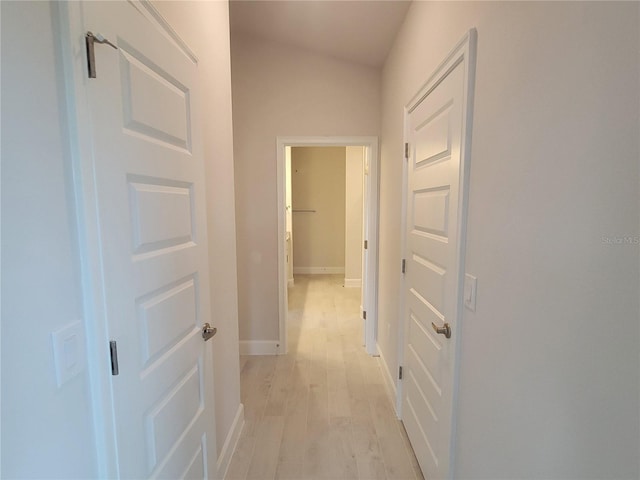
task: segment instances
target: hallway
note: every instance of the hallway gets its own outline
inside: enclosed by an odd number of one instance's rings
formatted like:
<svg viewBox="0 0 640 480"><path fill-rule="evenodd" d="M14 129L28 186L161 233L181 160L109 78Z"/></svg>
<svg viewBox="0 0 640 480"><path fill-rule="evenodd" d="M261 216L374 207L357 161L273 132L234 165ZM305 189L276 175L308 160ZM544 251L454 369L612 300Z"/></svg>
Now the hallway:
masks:
<svg viewBox="0 0 640 480"><path fill-rule="evenodd" d="M289 307L288 354L280 356L241 356L241 395L245 410L245 425L226 478L232 480L249 479L423 479L401 423L396 418L384 386L377 360L367 355L362 346L362 321L359 317L359 289L343 287L341 275L296 275L295 286L289 289Z"/></svg>

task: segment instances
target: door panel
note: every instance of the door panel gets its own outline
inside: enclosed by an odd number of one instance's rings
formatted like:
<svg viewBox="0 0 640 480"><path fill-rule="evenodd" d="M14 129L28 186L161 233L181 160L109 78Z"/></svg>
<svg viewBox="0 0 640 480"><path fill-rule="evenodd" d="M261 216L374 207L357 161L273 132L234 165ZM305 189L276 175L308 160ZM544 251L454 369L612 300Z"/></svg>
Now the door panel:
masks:
<svg viewBox="0 0 640 480"><path fill-rule="evenodd" d="M172 182L172 186L166 181L161 184L150 179L129 182L133 236L134 244L133 249L135 254L156 251L163 248L184 244L193 240L192 197L192 186L188 184Z"/></svg>
<svg viewBox="0 0 640 480"><path fill-rule="evenodd" d="M413 201L413 223L415 230L433 234L443 239L447 239L448 229L449 197L449 186L445 187L414 192Z"/></svg>
<svg viewBox="0 0 640 480"><path fill-rule="evenodd" d="M414 162L416 168L422 167L450 156L451 142L451 130L450 115L452 103L445 103L440 110L436 112L417 126L414 131L414 147L415 149Z"/></svg>
<svg viewBox="0 0 640 480"><path fill-rule="evenodd" d="M429 308L433 310L437 314L443 310L445 301L444 295L445 291L446 269L443 268L430 261L431 259L424 256L414 251L410 258L412 269L412 276L416 286L413 293L415 297L417 292L420 296L418 298Z"/></svg>
<svg viewBox="0 0 640 480"><path fill-rule="evenodd" d="M402 402L403 422L426 479L451 477L451 455L454 391L455 384L461 279L465 192L460 188L466 184L463 160L464 122L467 114L465 93L466 61L457 61L448 66L419 99L408 110L406 118L406 136L411 149L407 164L406 232L405 255L406 260L404 313L405 317L404 375L402 385ZM452 338L436 333L434 327L450 326Z"/></svg>
<svg viewBox="0 0 640 480"><path fill-rule="evenodd" d="M129 130L159 141L188 150L190 134L190 117L189 112L190 106L189 89L178 81L165 70L155 65L153 61L134 49L124 41L119 41L120 61L123 102L124 127Z"/></svg>
<svg viewBox="0 0 640 480"><path fill-rule="evenodd" d="M126 2L86 2L83 6L85 29L103 35L118 46L118 51L106 45L95 44L97 78L88 81L94 151L95 186L97 194L106 315L110 340L117 340L120 373L111 380L119 471L122 478L206 478L215 472L215 428L213 408L212 342L203 342L201 326L210 320L202 150L198 113L198 65L159 26L136 9L146 7Z"/></svg>
<svg viewBox="0 0 640 480"><path fill-rule="evenodd" d="M176 346L179 342L189 335L192 330L199 327L197 311L197 279L192 276L186 279L178 281L175 286L171 285L160 289L142 297L136 301L138 318L140 328L142 347L142 363L144 368L151 366L160 357Z"/></svg>
<svg viewBox="0 0 640 480"><path fill-rule="evenodd" d="M416 361L415 366L417 371L413 377L420 378L424 377L430 380L426 383L421 383L423 391L429 393L433 390L435 394L438 398L434 397L430 403L433 407L440 403L442 376L442 370L435 367L438 365L438 358L441 354L442 348L442 343L438 337L430 332L432 326L424 324L413 311L410 315L410 325L409 334L412 338L410 351Z"/></svg>

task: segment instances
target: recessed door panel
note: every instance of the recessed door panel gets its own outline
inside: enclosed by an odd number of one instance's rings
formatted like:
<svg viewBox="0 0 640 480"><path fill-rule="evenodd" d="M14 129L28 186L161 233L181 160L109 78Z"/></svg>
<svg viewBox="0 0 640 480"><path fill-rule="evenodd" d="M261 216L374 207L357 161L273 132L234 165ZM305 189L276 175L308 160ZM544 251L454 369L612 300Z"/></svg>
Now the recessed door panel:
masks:
<svg viewBox="0 0 640 480"><path fill-rule="evenodd" d="M440 265L445 265L447 261L447 252L449 248L448 241L446 238L428 233L415 230L408 233L407 246L409 252L428 252L428 257L433 264Z"/></svg>
<svg viewBox="0 0 640 480"><path fill-rule="evenodd" d="M169 144L190 151L190 93L187 87L183 85L171 75L122 39L119 43L121 59L120 63L123 98L123 123L126 130L139 134L149 139Z"/></svg>
<svg viewBox="0 0 640 480"><path fill-rule="evenodd" d="M151 475L153 478L170 480L179 479L207 480L209 478L208 473L207 458L208 452L206 435L199 437L193 433L198 430L197 425L191 425L184 436L184 440L180 442L173 448L163 464L159 465Z"/></svg>
<svg viewBox="0 0 640 480"><path fill-rule="evenodd" d="M433 389L440 395L442 390L441 367L441 355L442 345L440 339L435 338L435 332L429 332L432 326L428 323L428 329L420 319L411 311L409 333L411 336L410 346L419 362L415 364L417 369L420 367L425 370L430 382L422 387L425 391Z"/></svg>
<svg viewBox="0 0 640 480"><path fill-rule="evenodd" d="M204 450L203 445L199 446L194 454L192 459L184 473L180 478L187 480L203 480L207 478L205 474Z"/></svg>
<svg viewBox="0 0 640 480"><path fill-rule="evenodd" d="M414 252L411 256L411 274L414 281L413 286L414 290L420 294L435 310L442 314L445 302L445 290L446 270L440 266L430 261L426 258Z"/></svg>
<svg viewBox="0 0 640 480"><path fill-rule="evenodd" d="M448 233L449 205L449 189L447 185L436 189L432 189L421 191L415 191L413 195L413 214L412 221L415 230L430 233L447 239Z"/></svg>
<svg viewBox="0 0 640 480"><path fill-rule="evenodd" d="M172 389L161 397L158 403L146 417L147 435L149 439L148 445L149 473L154 469L160 459L164 459L169 453L172 447L177 444L179 439L187 430L191 423L195 422L204 407L203 394L201 388L202 379L200 366L196 364Z"/></svg>
<svg viewBox="0 0 640 480"><path fill-rule="evenodd" d="M422 464L427 461L423 459L429 458L429 464L437 469L440 463L438 457L431 444L430 441L434 441L433 436L428 434L420 427L419 416L413 404L414 395L407 395L403 407L403 422L411 444L417 459L422 459L421 466L424 472Z"/></svg>
<svg viewBox="0 0 640 480"><path fill-rule="evenodd" d="M134 254L146 253L151 251L182 244L192 241L194 237L192 218L192 187L184 184L162 184L131 182L130 185L132 226L133 230Z"/></svg>
<svg viewBox="0 0 640 480"><path fill-rule="evenodd" d="M409 348L409 354L417 367L413 369L409 372L409 378L419 387L420 397L414 402L424 401L426 407L429 411L435 422L439 421L439 416L437 412L440 412L442 408L442 390L432 376L430 372L420 359L414 348ZM431 433L438 430L434 428L429 428L424 430Z"/></svg>
<svg viewBox="0 0 640 480"><path fill-rule="evenodd" d="M441 445L438 444L439 439L433 435L429 435L425 432L433 432L438 430L438 420L434 411L426 400L420 387L419 380L418 381L412 373L407 377L407 383L408 395L411 400L411 412L414 416L414 421L420 436L426 444L428 451L434 463L438 464L441 453Z"/></svg>
<svg viewBox="0 0 640 480"><path fill-rule="evenodd" d="M191 277L174 285L163 288L146 296L138 302L139 321L141 326L142 356L143 365L147 367L153 361L176 345L180 340L195 329L197 330L200 324L197 313L197 286L195 277Z"/></svg>
<svg viewBox="0 0 640 480"><path fill-rule="evenodd" d="M451 107L451 101L442 107L439 111L416 127L414 134L415 150L415 166L418 168L448 157L451 153L451 139L450 118L449 114Z"/></svg>

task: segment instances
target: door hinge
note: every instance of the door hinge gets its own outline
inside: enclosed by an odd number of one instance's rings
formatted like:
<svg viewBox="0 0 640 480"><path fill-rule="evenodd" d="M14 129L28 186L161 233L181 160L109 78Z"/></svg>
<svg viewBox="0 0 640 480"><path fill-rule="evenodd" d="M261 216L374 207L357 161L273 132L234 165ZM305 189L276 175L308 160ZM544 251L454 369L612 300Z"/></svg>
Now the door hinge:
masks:
<svg viewBox="0 0 640 480"><path fill-rule="evenodd" d="M401 272L404 274L406 271L406 259L402 259L401 266Z"/></svg>
<svg viewBox="0 0 640 480"><path fill-rule="evenodd" d="M398 376L399 374L399 379L402 380L403 378L403 367L401 366L399 366L399 371Z"/></svg>
<svg viewBox="0 0 640 480"><path fill-rule="evenodd" d="M366 240L364 240L364 249L368 249L368 241Z"/></svg>
<svg viewBox="0 0 640 480"><path fill-rule="evenodd" d="M108 45L117 50L118 47L98 33L94 35L92 32L88 31L85 36L85 41L87 57L88 77L91 78L96 78L95 53L94 51L95 43L104 44Z"/></svg>
<svg viewBox="0 0 640 480"><path fill-rule="evenodd" d="M111 372L113 376L119 375L118 355L117 350L117 341L110 341L109 344L110 353L111 361Z"/></svg>
<svg viewBox="0 0 640 480"><path fill-rule="evenodd" d="M367 312L365 311L364 310L362 315L364 316L362 318L366 320L367 316Z"/></svg>
<svg viewBox="0 0 640 480"><path fill-rule="evenodd" d="M404 148L404 158L407 159L409 158L409 143L405 143Z"/></svg>

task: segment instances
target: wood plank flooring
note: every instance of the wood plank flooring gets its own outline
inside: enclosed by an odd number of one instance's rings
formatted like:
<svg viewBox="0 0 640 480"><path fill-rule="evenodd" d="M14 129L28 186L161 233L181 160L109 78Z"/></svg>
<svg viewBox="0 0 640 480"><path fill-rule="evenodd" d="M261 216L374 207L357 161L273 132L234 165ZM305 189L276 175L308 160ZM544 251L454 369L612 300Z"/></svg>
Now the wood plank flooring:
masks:
<svg viewBox="0 0 640 480"><path fill-rule="evenodd" d="M424 480L401 422L397 420L384 386L377 359L367 355L362 346L363 322L359 315L359 289L343 288L341 275L296 275L295 286L289 289L288 354L279 356L241 356L241 396L245 409L245 425L226 478L230 480L258 479L262 480L281 479L303 480L356 479Z"/></svg>

